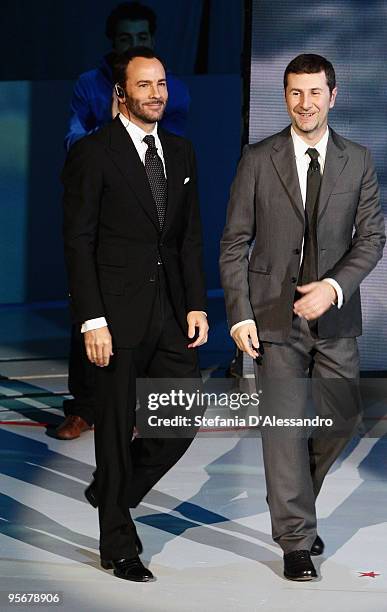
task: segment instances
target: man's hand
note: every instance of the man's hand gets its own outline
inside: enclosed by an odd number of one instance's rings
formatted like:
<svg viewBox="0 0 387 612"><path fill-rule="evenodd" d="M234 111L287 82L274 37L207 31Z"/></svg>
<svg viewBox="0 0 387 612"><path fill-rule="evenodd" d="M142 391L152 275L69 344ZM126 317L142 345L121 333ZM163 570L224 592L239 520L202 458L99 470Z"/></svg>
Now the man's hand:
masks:
<svg viewBox="0 0 387 612"><path fill-rule="evenodd" d="M209 328L206 315L200 311L191 311L187 314L188 332L188 337L192 339L195 335L195 328L197 327L199 331L198 337L194 342L189 344L187 348L194 348L199 346L207 342L208 336L208 332Z"/></svg>
<svg viewBox="0 0 387 612"><path fill-rule="evenodd" d="M97 329L88 331L83 334L88 359L93 363L101 367L109 365L110 358L113 354L112 349L112 338L107 326Z"/></svg>
<svg viewBox="0 0 387 612"><path fill-rule="evenodd" d="M336 302L337 296L335 289L331 284L325 281L317 281L302 286L298 286L297 289L303 296L294 303L293 310L295 314L308 320L314 320L318 318L327 311L328 311L332 304Z"/></svg>
<svg viewBox="0 0 387 612"><path fill-rule="evenodd" d="M245 352L254 359L259 356L258 349L260 345L259 343L256 325L253 323L247 323L240 326L232 333L232 337L235 342L237 346L241 351Z"/></svg>

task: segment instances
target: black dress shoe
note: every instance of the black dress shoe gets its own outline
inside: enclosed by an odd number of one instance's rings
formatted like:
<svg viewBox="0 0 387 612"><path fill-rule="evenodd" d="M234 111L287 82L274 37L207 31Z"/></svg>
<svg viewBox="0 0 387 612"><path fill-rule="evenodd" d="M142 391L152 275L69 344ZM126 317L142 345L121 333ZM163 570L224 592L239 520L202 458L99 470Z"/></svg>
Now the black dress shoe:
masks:
<svg viewBox="0 0 387 612"><path fill-rule="evenodd" d="M298 581L307 581L317 577L316 571L310 557L310 552L307 550L297 550L286 554L284 554L284 574L287 579Z"/></svg>
<svg viewBox="0 0 387 612"><path fill-rule="evenodd" d="M325 545L322 539L317 535L317 536L311 548L310 554L313 556L317 556L323 554L325 547Z"/></svg>
<svg viewBox="0 0 387 612"><path fill-rule="evenodd" d="M85 489L84 494L87 500L94 508L98 508L98 503L96 495L96 487L94 479L91 484ZM140 555L143 551L143 546L141 541L137 533L135 525L132 519L130 525L135 532L135 540L137 552Z"/></svg>
<svg viewBox="0 0 387 612"><path fill-rule="evenodd" d="M155 579L151 571L145 568L138 556L130 559L125 558L117 560L111 560L101 559L101 566L105 569L113 569L113 572L116 577L137 582L143 582L154 581Z"/></svg>

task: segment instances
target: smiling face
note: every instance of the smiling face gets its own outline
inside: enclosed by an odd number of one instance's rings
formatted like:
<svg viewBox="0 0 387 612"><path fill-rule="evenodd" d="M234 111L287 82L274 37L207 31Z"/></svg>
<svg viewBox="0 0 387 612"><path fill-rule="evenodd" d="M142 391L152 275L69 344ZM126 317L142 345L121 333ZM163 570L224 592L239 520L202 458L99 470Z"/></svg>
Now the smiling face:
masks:
<svg viewBox="0 0 387 612"><path fill-rule="evenodd" d="M287 74L287 84L285 92L285 96L288 113L291 119L293 127L297 134L310 143L314 144L318 142L325 132L327 126L329 110L334 106L337 93L336 87L330 92L327 82L325 71L313 74L303 73L299 74L291 73Z"/></svg>
<svg viewBox="0 0 387 612"><path fill-rule="evenodd" d="M128 63L126 71L126 82L125 87L127 107L121 111L131 120L146 131L152 131L154 124L162 118L168 98L165 70L159 59L151 58L136 57Z"/></svg>

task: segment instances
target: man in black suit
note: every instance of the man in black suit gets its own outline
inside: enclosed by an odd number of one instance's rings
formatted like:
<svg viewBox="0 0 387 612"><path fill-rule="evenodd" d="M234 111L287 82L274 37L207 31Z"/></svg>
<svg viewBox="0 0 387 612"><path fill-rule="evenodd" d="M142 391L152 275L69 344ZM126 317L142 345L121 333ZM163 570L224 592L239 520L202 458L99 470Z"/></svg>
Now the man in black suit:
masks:
<svg viewBox="0 0 387 612"><path fill-rule="evenodd" d="M200 377L196 348L206 342L208 330L202 257L201 235L194 152L188 141L157 128L168 98L164 65L149 48L136 48L123 53L115 67L116 92L120 103L120 114L100 131L81 140L70 151L63 171L64 195L64 229L65 251L74 320L81 324L88 358L97 368L95 431L96 477L86 492L88 500L99 509L101 563L104 568L113 568L116 576L129 580L146 581L153 579L152 573L143 566L138 555L142 548L129 512L182 455L190 444L190 438L149 439L137 437L131 442L135 421L136 377L196 379Z"/></svg>
<svg viewBox="0 0 387 612"><path fill-rule="evenodd" d="M65 144L67 150L78 140L96 131L118 114L117 100L114 94L114 84L112 70L115 56L135 46L144 46L154 49L157 17L151 8L138 2L124 2L115 7L108 17L106 23L106 34L112 43L112 51L104 57L99 67L82 74L75 85L70 110L69 128L65 138ZM67 440L78 438L84 432L90 430L94 423L94 396L95 372L87 358L83 340L79 325L73 325L71 332L68 385L72 398L68 398L63 401L64 419L55 430L55 434L58 439ZM160 123L161 127L175 134L184 136L188 115L190 96L187 86L174 75L167 72L168 103Z"/></svg>

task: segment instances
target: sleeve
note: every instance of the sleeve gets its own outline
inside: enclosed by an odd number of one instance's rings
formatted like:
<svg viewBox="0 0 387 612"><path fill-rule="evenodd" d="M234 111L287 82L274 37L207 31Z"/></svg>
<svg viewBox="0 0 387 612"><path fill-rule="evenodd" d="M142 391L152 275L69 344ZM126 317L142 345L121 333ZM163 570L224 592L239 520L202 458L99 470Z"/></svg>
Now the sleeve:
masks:
<svg viewBox="0 0 387 612"><path fill-rule="evenodd" d="M203 265L202 242L202 235L199 202L198 193L196 163L194 151L190 142L186 141L188 144L188 160L190 176L191 179L187 185L187 210L186 225L180 248L180 259L185 292L187 312L194 311L206 311L206 291Z"/></svg>
<svg viewBox="0 0 387 612"><path fill-rule="evenodd" d="M254 324L255 326L255 321L251 319L249 319L247 320L241 321L237 323L236 323L231 327L230 332L231 338L233 335L234 331L236 331L241 326L249 323L250 324Z"/></svg>
<svg viewBox="0 0 387 612"><path fill-rule="evenodd" d="M248 266L248 258L250 245L255 235L255 172L251 148L246 144L239 164L236 175L231 187L225 227L220 246L220 270L221 280L224 291L227 315L230 328L240 321L255 320L249 297Z"/></svg>
<svg viewBox="0 0 387 612"><path fill-rule="evenodd" d="M323 280L328 283L335 289L337 296L337 304L333 303L332 304L332 305L336 305L339 310L343 305L343 293L341 288L339 284L334 279L330 278L325 278L321 280Z"/></svg>
<svg viewBox="0 0 387 612"><path fill-rule="evenodd" d="M74 89L70 109L70 115L68 131L65 137L65 145L67 152L73 144L82 138L94 132L98 129L98 126L94 125L87 92L87 88L83 78L81 76L76 83Z"/></svg>
<svg viewBox="0 0 387 612"><path fill-rule="evenodd" d="M65 260L68 276L70 295L72 310L75 321L82 323L88 320L106 316L100 292L95 259L95 253L101 198L103 190L103 176L101 166L101 159L102 151L97 143L91 141L87 138L75 144L68 154L62 174L62 181L64 186L63 203L64 210L63 229Z"/></svg>
<svg viewBox="0 0 387 612"><path fill-rule="evenodd" d="M329 277L333 278L341 287L345 302L347 302L359 286L362 281L372 270L382 256L386 239L383 214L380 203L380 194L376 172L369 151L365 149L364 168L358 205L355 220L355 230L351 248L329 273Z"/></svg>
<svg viewBox="0 0 387 612"><path fill-rule="evenodd" d="M98 318L89 320L84 322L81 327L81 332L82 334L88 331L90 331L102 328L107 326L107 322L105 318L106 317L100 317Z"/></svg>

